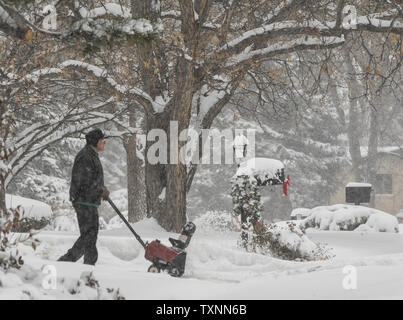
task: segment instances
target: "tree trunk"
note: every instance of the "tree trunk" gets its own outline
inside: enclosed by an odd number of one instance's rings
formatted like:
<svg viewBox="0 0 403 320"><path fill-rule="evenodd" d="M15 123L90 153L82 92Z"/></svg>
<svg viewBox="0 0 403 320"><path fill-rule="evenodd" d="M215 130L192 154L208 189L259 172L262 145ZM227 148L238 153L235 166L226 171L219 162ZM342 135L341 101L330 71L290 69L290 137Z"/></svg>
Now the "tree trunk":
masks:
<svg viewBox="0 0 403 320"><path fill-rule="evenodd" d="M165 228L167 224L164 217L166 205L166 198L163 191L166 186L166 164L151 164L148 158L148 153L150 146L155 143L147 140L146 144L145 157L146 160L145 173L146 197L147 217L152 217L156 218L159 224ZM146 133L155 128L162 129L167 133L167 128L166 113L147 118L146 129Z"/></svg>
<svg viewBox="0 0 403 320"><path fill-rule="evenodd" d="M167 230L179 232L186 221L186 180L187 176L186 167L180 160L179 155L179 150L184 146L186 142L179 142L171 145L171 141L176 140L178 136L171 136L170 121L175 121L178 126L178 133L188 128L194 91L193 86L193 76L194 72L192 64L183 58L179 61L176 77L178 85L173 99L169 107L169 112L165 112L159 115L155 115L147 118L147 132L155 128L162 129L167 135L167 156L168 164L158 164L152 165L147 160L146 169L147 209L148 216L155 217L160 225ZM147 140L147 154L151 144ZM171 160L175 160L173 164Z"/></svg>
<svg viewBox="0 0 403 320"><path fill-rule="evenodd" d="M368 145L367 169L367 181L374 186L376 182L377 160L378 147L379 135L379 129L377 115L377 110L371 107L370 116L370 131ZM375 208L375 193L373 193L371 197L370 206Z"/></svg>
<svg viewBox="0 0 403 320"><path fill-rule="evenodd" d="M362 171L362 160L360 146L360 123L361 123L359 115L360 115L359 108L358 98L356 97L360 91L360 86L356 77L356 72L350 54L347 49L344 49L345 64L347 76L351 78L349 79L347 78L350 109L349 107L349 118L347 132L348 132L349 150L352 162L354 177L356 182L361 182L363 178Z"/></svg>
<svg viewBox="0 0 403 320"><path fill-rule="evenodd" d="M5 183L1 183L0 188L0 218L2 218L7 211L6 202L6 190L4 184Z"/></svg>
<svg viewBox="0 0 403 320"><path fill-rule="evenodd" d="M127 177L128 199L128 218L129 222L135 222L143 219L146 215L146 199L144 189L145 191L145 165L141 159L140 160L136 153L137 147L137 134L132 134L124 142L124 147L126 151L127 159ZM129 121L130 127L136 127L136 111L135 107L132 107L129 112Z"/></svg>
<svg viewBox="0 0 403 320"><path fill-rule="evenodd" d="M6 102L4 101L5 97L8 93L6 92L3 97L3 92L0 92L0 140L1 138L0 145L0 150L3 155L7 153L6 148L6 141L5 143L7 133L9 129L9 125L7 125L7 121L5 120L5 116L7 111ZM0 219L7 211L6 204L5 200L6 188L5 182L7 173L4 167L7 160L5 156L0 157L0 162L3 168L0 169Z"/></svg>

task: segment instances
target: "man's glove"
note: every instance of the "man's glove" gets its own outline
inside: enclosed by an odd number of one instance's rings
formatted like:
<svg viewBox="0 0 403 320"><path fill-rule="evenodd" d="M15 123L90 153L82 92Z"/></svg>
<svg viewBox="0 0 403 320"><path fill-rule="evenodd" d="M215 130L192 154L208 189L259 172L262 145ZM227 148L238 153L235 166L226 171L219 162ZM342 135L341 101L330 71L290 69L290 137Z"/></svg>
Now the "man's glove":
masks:
<svg viewBox="0 0 403 320"><path fill-rule="evenodd" d="M105 186L103 186L103 190L102 197L103 200L107 200L109 197L110 192L109 191Z"/></svg>

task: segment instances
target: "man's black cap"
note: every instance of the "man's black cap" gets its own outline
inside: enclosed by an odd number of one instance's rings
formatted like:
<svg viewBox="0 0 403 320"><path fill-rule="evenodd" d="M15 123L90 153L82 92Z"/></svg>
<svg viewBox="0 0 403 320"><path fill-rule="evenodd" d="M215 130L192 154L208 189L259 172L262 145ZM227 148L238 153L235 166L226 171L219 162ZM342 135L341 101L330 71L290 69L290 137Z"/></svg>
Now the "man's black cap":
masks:
<svg viewBox="0 0 403 320"><path fill-rule="evenodd" d="M91 131L85 135L86 140L87 144L91 145L95 147L97 146L99 140L104 139L104 133L98 128Z"/></svg>

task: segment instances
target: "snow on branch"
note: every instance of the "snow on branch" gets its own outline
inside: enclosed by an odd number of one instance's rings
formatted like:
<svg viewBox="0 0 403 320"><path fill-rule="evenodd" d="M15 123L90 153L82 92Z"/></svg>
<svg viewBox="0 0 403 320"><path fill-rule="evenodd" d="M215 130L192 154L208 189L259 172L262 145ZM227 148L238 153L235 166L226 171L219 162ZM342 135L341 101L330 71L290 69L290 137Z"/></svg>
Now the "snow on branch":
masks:
<svg viewBox="0 0 403 320"><path fill-rule="evenodd" d="M298 141L298 144L301 144L306 151L308 148L313 149L320 151L322 155L328 156L332 156L340 151L341 147L335 146L329 143L319 142L321 141L316 141L310 138L304 138L304 140ZM269 135L272 139L277 141L288 140L293 139L283 133L279 132L264 124L260 124L261 127L265 133Z"/></svg>
<svg viewBox="0 0 403 320"><path fill-rule="evenodd" d="M129 8L116 3L106 3L101 7L90 9L81 7L68 16L73 19L69 26L59 30L49 30L35 25L28 20L28 14L17 9L12 5L0 0L0 29L8 35L16 37L23 40L27 31L32 30L63 39L70 38L77 36L85 36L87 41L104 39L111 40L119 39L123 37L139 36L147 39L162 32L164 26L159 22L153 23L146 19L134 19ZM68 4L67 9L71 12Z"/></svg>
<svg viewBox="0 0 403 320"><path fill-rule="evenodd" d="M121 21L116 21L112 19L100 19L84 18L74 23L71 30L65 33L65 37L69 36L74 33L81 33L90 35L97 39L104 38L110 39L121 36L134 36L139 35L147 38L155 34L158 34L162 29L162 25L154 26L149 20L143 19L129 19Z"/></svg>
<svg viewBox="0 0 403 320"><path fill-rule="evenodd" d="M79 10L80 15L84 18L96 18L101 16L110 15L108 14L115 16L125 18L130 18L132 17L130 8L128 8L116 3L107 3L100 7L89 10L83 7L82 6Z"/></svg>
<svg viewBox="0 0 403 320"><path fill-rule="evenodd" d="M176 10L171 10L167 11L161 12L161 17L163 18L180 19L181 17L181 12Z"/></svg>
<svg viewBox="0 0 403 320"><path fill-rule="evenodd" d="M272 11L266 18L265 16L264 22L271 22L277 17L278 17L283 10L290 7L294 4L294 0L291 0L287 1L283 1L275 8Z"/></svg>
<svg viewBox="0 0 403 320"><path fill-rule="evenodd" d="M199 125L199 129L202 129L202 125L206 116L214 106L215 106L227 96L231 93L232 85L231 87L230 81L227 77L219 76L215 76L214 79L217 83L214 88L211 88L207 85L203 85L200 90L199 105L199 112L197 116L197 122Z"/></svg>
<svg viewBox="0 0 403 320"><path fill-rule="evenodd" d="M403 34L403 23L395 19L386 20L381 18L386 17L391 18L391 15L397 14L396 10L392 10L380 13L375 13L370 15L357 17L357 24L342 24L338 27L335 20L323 23L317 20L308 20L301 23L294 20L270 23L254 29L244 32L240 36L233 39L219 49L218 52L223 52L227 51L234 52L240 52L255 42L266 40L285 35L292 35L331 36L335 36L339 37L344 34L354 31L367 30L373 32L389 32L399 34Z"/></svg>
<svg viewBox="0 0 403 320"><path fill-rule="evenodd" d="M110 97L106 102L100 103L81 110L72 109L65 114L44 124L35 124L25 130L18 136L20 140L15 145L16 148L7 166L12 170L8 174L5 182L7 186L12 180L34 157L38 155L51 145L73 134L81 132L88 128L113 121L127 108L123 105L114 114L98 112L97 110L103 107L107 104L114 101L114 97ZM131 129L125 131L131 133Z"/></svg>
<svg viewBox="0 0 403 320"><path fill-rule="evenodd" d="M254 59L264 58L273 55L294 51L297 49L312 49L324 47L329 47L336 46L342 44L345 40L343 35L340 37L326 37L322 38L312 37L305 37L297 39L290 41L282 41L265 48L251 51L245 50L245 52L232 56L227 63L225 67L232 67L240 64L246 61Z"/></svg>
<svg viewBox="0 0 403 320"><path fill-rule="evenodd" d="M159 113L163 112L166 106L169 102L169 98L165 97L158 96L154 99L144 91L142 89L135 87L130 87L118 84L115 79L109 76L107 70L81 61L75 60L68 60L63 62L56 68L46 68L38 70L26 76L25 79L30 80L35 82L39 81L40 77L43 76L62 73L64 69L71 67L77 67L85 70L93 74L95 77L104 79L111 87L112 89L117 91L123 94L133 95L140 99L144 102L148 103L152 108L152 113Z"/></svg>
<svg viewBox="0 0 403 320"><path fill-rule="evenodd" d="M72 108L65 114L61 114L56 118L45 123L36 123L30 126L17 135L15 139L15 146L17 150L24 147L30 142L34 141L37 137L39 133L43 132L45 128L50 128L57 125L61 123L65 123L69 122L73 123L81 120L85 118L90 112L94 112L102 108L115 101L114 95L105 101L91 106L87 108L79 109Z"/></svg>
<svg viewBox="0 0 403 320"><path fill-rule="evenodd" d="M160 33L163 29L162 23L153 23L146 19L133 19L131 9L120 4L114 3L106 3L99 7L89 10L82 6L78 11L81 17L81 18L73 24L72 32L77 32L78 31L92 35L96 38L100 38L105 37L109 39L120 35L127 35L131 36L136 35L147 37Z"/></svg>

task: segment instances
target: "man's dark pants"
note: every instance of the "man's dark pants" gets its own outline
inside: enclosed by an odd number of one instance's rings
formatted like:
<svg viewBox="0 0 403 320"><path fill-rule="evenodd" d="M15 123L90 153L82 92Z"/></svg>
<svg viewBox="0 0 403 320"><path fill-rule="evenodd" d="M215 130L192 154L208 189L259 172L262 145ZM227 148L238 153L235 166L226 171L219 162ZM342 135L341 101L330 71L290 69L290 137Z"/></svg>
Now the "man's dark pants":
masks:
<svg viewBox="0 0 403 320"><path fill-rule="evenodd" d="M77 214L77 218L80 232L80 236L74 244L72 248L68 250L68 252L57 261L69 261L74 262L80 259L84 254L84 264L96 265L95 264L98 258L98 254L96 246L99 224L99 218L97 208L95 207L77 204L75 204L74 207Z"/></svg>

